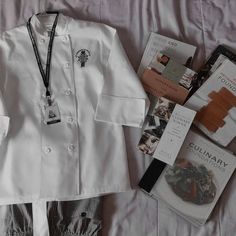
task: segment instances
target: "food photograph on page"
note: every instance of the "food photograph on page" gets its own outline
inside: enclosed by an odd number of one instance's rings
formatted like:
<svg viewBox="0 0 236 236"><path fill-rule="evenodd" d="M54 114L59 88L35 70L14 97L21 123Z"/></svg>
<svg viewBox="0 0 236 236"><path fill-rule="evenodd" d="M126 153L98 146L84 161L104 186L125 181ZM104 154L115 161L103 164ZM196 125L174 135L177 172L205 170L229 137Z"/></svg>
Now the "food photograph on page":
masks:
<svg viewBox="0 0 236 236"><path fill-rule="evenodd" d="M201 205L211 203L214 199L217 189L216 185L213 171L207 169L207 167L203 164L198 164L188 160L179 158L177 159L174 167L170 167L167 171L165 175L166 181L171 188L174 193L178 196L184 201L193 203L197 205Z"/></svg>

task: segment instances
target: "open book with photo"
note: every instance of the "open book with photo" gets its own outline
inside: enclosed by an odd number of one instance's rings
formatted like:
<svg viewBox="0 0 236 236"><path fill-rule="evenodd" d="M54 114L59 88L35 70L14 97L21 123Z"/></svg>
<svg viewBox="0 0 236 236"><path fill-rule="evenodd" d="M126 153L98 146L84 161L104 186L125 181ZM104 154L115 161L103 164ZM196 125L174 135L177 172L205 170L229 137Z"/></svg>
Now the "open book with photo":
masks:
<svg viewBox="0 0 236 236"><path fill-rule="evenodd" d="M156 54L158 52L162 53L168 56L173 58L179 63L186 66L187 67L191 67L192 60L196 50L196 47L192 45L173 39L153 32L151 32L150 35L149 39L146 46L138 71L138 76L141 78L145 69L151 62L153 58Z"/></svg>
<svg viewBox="0 0 236 236"><path fill-rule="evenodd" d="M139 183L140 188L154 198L163 201L169 207L177 213L197 226L204 224L209 217L220 196L236 167L236 158L232 154L212 143L198 134L190 130L180 150L177 158L173 166L161 167L161 173L159 178L156 177L156 173L160 171L154 162L152 162Z"/></svg>
<svg viewBox="0 0 236 236"><path fill-rule="evenodd" d="M183 104L187 97L192 87L192 83L196 76L196 72L179 63L174 59L170 57L163 53L157 52L152 59L148 67L144 69L144 72L141 78L141 81L143 85L145 90L155 96L162 96L174 101L180 104Z"/></svg>
<svg viewBox="0 0 236 236"><path fill-rule="evenodd" d="M164 54L159 52L157 52L157 53L152 60L148 67L148 68L153 70L157 73L179 85L183 87L188 90L190 90L192 85L192 82L195 76L196 76L196 72L179 63L175 60Z"/></svg>
<svg viewBox="0 0 236 236"><path fill-rule="evenodd" d="M196 112L189 109L178 104L163 97L158 97L150 96L151 105L144 123L143 129L143 133L138 145L139 150L146 154L151 156L171 165L173 164L182 144L195 116Z"/></svg>

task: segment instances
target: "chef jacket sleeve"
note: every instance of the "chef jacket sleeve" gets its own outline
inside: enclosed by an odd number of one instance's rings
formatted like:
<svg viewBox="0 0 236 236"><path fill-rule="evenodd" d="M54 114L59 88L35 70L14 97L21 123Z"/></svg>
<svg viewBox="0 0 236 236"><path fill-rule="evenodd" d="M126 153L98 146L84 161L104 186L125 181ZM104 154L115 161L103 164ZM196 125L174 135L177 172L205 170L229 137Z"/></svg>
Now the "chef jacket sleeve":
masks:
<svg viewBox="0 0 236 236"><path fill-rule="evenodd" d="M116 31L114 31L113 36L111 43L111 47L108 58L107 62L104 69L104 82L103 87L98 99L95 116L95 120L114 123L120 125L130 126L137 127L142 127L143 122L149 106L149 101L145 92L141 84L139 79L136 74L131 65L122 46Z"/></svg>
<svg viewBox="0 0 236 236"><path fill-rule="evenodd" d="M9 118L7 114L7 112L4 101L2 92L3 90L3 86L5 79L5 69L6 67L4 61L3 43L2 39L0 37L0 144L6 136L8 132L9 126Z"/></svg>

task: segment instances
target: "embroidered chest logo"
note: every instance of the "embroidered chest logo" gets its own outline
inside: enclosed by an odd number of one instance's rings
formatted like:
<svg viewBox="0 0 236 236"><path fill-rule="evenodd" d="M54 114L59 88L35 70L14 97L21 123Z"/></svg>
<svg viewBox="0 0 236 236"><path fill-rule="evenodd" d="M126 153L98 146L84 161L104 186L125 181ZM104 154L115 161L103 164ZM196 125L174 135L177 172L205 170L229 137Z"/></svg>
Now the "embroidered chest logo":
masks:
<svg viewBox="0 0 236 236"><path fill-rule="evenodd" d="M75 55L75 56L77 60L81 65L81 67L85 67L86 62L89 60L90 55L91 55L89 50L85 49L82 49L78 51L77 52Z"/></svg>

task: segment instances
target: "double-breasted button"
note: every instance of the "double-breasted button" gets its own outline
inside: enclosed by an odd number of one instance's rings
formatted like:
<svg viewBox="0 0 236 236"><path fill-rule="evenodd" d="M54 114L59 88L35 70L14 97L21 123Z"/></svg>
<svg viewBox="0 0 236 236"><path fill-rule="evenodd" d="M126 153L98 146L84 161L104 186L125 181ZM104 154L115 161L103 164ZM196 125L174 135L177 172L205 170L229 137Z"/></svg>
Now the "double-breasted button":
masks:
<svg viewBox="0 0 236 236"><path fill-rule="evenodd" d="M73 117L68 117L67 119L68 123L73 123L74 121Z"/></svg>
<svg viewBox="0 0 236 236"><path fill-rule="evenodd" d="M75 146L72 144L71 143L68 147L68 151L73 152L75 150Z"/></svg>
<svg viewBox="0 0 236 236"><path fill-rule="evenodd" d="M63 92L66 93L64 94L68 96L72 94L72 93L71 89L67 89Z"/></svg>
<svg viewBox="0 0 236 236"><path fill-rule="evenodd" d="M44 151L47 155L48 154L52 152L52 148L48 146L44 147Z"/></svg>

